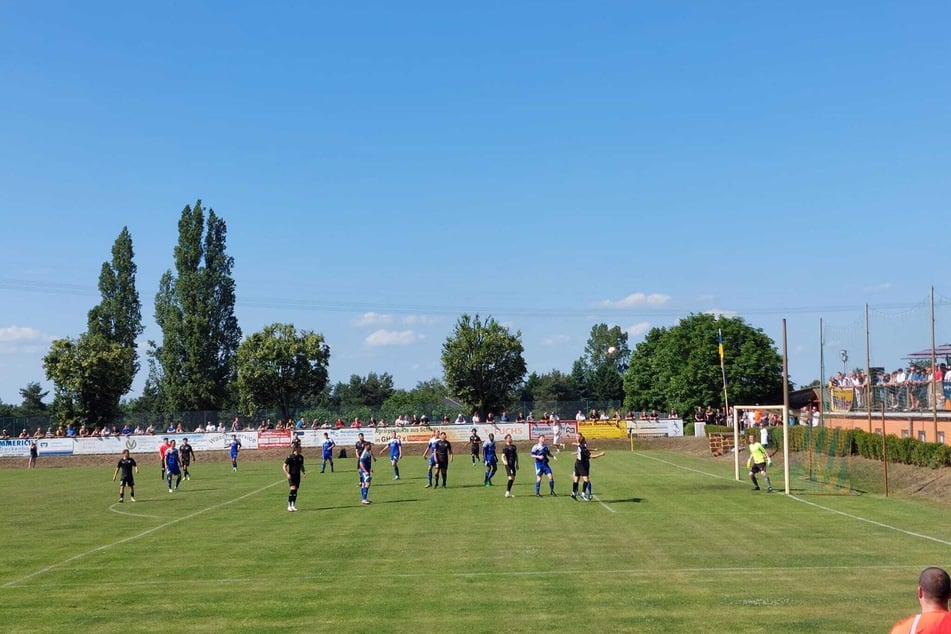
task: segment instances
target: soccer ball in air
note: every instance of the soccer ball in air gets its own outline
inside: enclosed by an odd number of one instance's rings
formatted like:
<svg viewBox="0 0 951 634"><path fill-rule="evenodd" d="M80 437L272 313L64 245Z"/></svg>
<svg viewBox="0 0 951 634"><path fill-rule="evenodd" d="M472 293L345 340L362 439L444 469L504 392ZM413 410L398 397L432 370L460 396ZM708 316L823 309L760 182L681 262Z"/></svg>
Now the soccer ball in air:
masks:
<svg viewBox="0 0 951 634"><path fill-rule="evenodd" d="M610 346L607 350L608 355L613 355L616 351L616 347L614 346Z"/></svg>

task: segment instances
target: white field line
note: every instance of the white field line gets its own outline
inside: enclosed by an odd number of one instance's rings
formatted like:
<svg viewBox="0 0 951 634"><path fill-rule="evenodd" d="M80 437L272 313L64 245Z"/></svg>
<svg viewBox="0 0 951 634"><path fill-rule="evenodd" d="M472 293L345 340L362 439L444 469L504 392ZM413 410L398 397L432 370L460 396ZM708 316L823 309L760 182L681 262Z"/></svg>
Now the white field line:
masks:
<svg viewBox="0 0 951 634"><path fill-rule="evenodd" d="M743 576L760 573L783 573L788 574L839 571L874 571L893 570L920 571L928 563L916 563L896 565L864 565L846 566L760 567L755 566L731 567L711 567L660 569L656 568L644 569L607 569L599 571L599 574L620 575L635 577L653 577L666 578L671 574L683 574L706 575L711 573ZM218 583L219 584L258 584L272 577L258 576L245 578L235 578L231 577L216 579L209 578L176 580L177 585ZM577 576L591 573L589 569L570 569L568 570L527 570L507 572L510 576ZM366 578L371 579L390 578L424 579L433 576L431 571L395 573L348 574L348 578ZM459 572L446 572L444 576L454 578L497 578L498 571L461 571ZM21 584L17 588L51 588L84 587L89 585L85 582L79 583L47 583ZM126 586L155 586L155 580L129 580L122 583ZM307 575L293 577L301 581L325 581L326 575ZM275 581L287 580L287 575L275 578Z"/></svg>
<svg viewBox="0 0 951 634"><path fill-rule="evenodd" d="M832 513L841 515L857 521L863 522L910 536L935 542L944 545L951 546L951 542L935 537L911 531L880 522L867 518L838 510L808 501L794 495L779 495L776 497L784 497L795 500L812 507ZM682 470L688 471L720 479L734 480L733 479L682 466L672 462L651 456L637 453L639 457L645 458L666 464Z"/></svg>
<svg viewBox="0 0 951 634"><path fill-rule="evenodd" d="M594 496L592 496L593 499L597 501L600 505L612 513L616 513L616 511L605 503L598 497Z"/></svg>
<svg viewBox="0 0 951 634"><path fill-rule="evenodd" d="M4 588L13 587L25 581L46 573L52 570L86 557L141 538L168 527L231 504L260 493L279 484L285 484L285 480L281 480L228 501L223 502L161 524L131 536L106 544L99 546L87 551L76 554L58 563L51 564L29 574L4 583L0 587Z"/></svg>

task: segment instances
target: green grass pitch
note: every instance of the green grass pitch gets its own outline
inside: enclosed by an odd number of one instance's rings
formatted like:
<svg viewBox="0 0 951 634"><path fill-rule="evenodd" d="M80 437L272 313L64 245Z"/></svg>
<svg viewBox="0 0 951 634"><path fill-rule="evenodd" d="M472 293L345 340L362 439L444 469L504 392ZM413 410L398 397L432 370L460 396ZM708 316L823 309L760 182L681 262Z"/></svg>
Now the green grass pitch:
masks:
<svg viewBox="0 0 951 634"><path fill-rule="evenodd" d="M572 458L565 452L553 463L558 497L535 498L532 469L520 470L512 499L504 499L504 471L491 489L482 486L482 470L461 453L449 470L449 489L425 489L425 463L418 455L404 458L398 482L384 456L376 464L370 506L361 506L354 459L336 461L337 472L319 474L319 462L310 449L296 514L287 512L287 487L279 462L243 462L236 474L226 462L198 462L179 492L169 494L150 455L141 459L134 503L117 504L117 485L111 481L116 457L103 457L102 467L0 469L2 552L0 559L0 628L5 632L408 632L587 631L660 632L875 632L916 611L915 583L925 565L951 566L951 513L946 505L865 495L820 495L795 482L793 495L757 493L732 477L732 465L668 451L613 451L592 463L593 503L570 499ZM771 474L779 490L781 471Z"/></svg>

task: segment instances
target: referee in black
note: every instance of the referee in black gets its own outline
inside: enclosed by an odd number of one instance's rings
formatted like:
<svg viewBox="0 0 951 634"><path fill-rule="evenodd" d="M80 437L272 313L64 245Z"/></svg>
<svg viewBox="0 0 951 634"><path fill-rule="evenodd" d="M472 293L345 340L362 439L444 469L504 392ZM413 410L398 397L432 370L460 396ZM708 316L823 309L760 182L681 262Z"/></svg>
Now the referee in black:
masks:
<svg viewBox="0 0 951 634"><path fill-rule="evenodd" d="M306 476L306 471L304 465L304 460L299 447L294 446L291 453L285 460L283 466L283 470L287 478L289 486L288 503L288 512L297 512L296 504L301 478Z"/></svg>

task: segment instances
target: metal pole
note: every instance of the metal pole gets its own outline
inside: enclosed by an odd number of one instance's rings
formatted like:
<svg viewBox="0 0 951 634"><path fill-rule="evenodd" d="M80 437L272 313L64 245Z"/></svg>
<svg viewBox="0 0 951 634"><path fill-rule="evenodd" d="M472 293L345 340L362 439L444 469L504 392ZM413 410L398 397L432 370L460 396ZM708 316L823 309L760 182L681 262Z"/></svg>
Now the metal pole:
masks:
<svg viewBox="0 0 951 634"><path fill-rule="evenodd" d="M825 392L824 369L824 352L823 320L820 317L819 322L819 366L819 387L820 401L819 405L820 421L820 427L824 427Z"/></svg>
<svg viewBox="0 0 951 634"><path fill-rule="evenodd" d="M783 440L784 462L785 494L790 495L789 436L789 387L788 364L788 357L786 320L785 317L782 321L783 353L783 402L784 406L783 413Z"/></svg>
<svg viewBox="0 0 951 634"><path fill-rule="evenodd" d="M937 367L936 358L935 323L934 300L934 288L932 284L930 292L931 333L931 358L932 364L931 373L932 401L933 425L933 433L932 442L938 443L938 428L937 407L939 388L943 391L943 387L935 381Z"/></svg>
<svg viewBox="0 0 951 634"><path fill-rule="evenodd" d="M869 323L869 307L867 302L865 305L865 336L866 362L865 385L861 388L865 394L866 405L868 420L868 432L872 434L872 408L871 399L872 393L870 367L870 346Z"/></svg>
<svg viewBox="0 0 951 634"><path fill-rule="evenodd" d="M884 469L883 467L885 496L888 497L889 490L888 481L888 456L885 429L885 405L883 402L881 415L882 417L882 441L883 461Z"/></svg>

